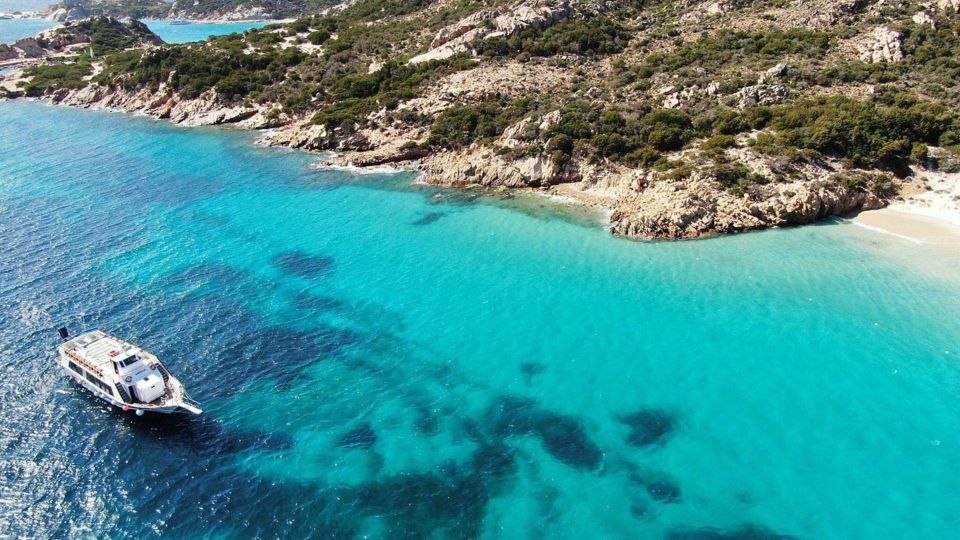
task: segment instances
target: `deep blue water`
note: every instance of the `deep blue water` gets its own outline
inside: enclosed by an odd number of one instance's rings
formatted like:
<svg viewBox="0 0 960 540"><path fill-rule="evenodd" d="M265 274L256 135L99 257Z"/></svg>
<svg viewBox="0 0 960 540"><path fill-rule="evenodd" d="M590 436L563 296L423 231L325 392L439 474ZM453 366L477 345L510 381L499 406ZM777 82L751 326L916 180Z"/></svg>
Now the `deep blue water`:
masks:
<svg viewBox="0 0 960 540"><path fill-rule="evenodd" d="M0 472L0 537L197 538L247 537L728 538L949 538L957 532L960 501L960 305L956 279L960 254L935 253L849 225L830 224L695 242L641 243L612 238L600 227L523 198L499 202L464 192L409 187L409 178L315 170L310 155L253 146L249 135L228 130L189 129L120 114L67 109L26 102L0 102ZM108 408L76 387L53 364L57 325L67 321L76 330L81 311L87 323L129 338L160 355L207 410L199 419L141 419Z"/></svg>

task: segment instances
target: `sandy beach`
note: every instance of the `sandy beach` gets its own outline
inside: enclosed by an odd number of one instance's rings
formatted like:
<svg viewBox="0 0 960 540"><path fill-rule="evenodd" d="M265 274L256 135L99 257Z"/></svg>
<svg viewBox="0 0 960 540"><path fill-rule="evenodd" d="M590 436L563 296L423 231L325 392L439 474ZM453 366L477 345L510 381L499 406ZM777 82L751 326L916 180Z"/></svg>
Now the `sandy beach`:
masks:
<svg viewBox="0 0 960 540"><path fill-rule="evenodd" d="M960 174L954 173L923 172L905 191L903 200L892 202L888 208L862 212L853 218L854 222L865 227L902 238L917 243L960 249Z"/></svg>
<svg viewBox="0 0 960 540"><path fill-rule="evenodd" d="M908 209L887 208L883 209L862 212L852 219L855 223L879 232L899 237L905 240L920 244L935 245L960 249L960 226L943 219L926 215Z"/></svg>

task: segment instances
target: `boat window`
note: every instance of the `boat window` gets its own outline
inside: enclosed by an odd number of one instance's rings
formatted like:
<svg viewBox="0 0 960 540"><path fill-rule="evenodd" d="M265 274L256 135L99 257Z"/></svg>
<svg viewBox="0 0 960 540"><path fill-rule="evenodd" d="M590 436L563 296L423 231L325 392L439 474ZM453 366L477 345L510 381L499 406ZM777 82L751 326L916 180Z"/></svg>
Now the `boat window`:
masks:
<svg viewBox="0 0 960 540"><path fill-rule="evenodd" d="M133 364L139 360L139 357L135 356L131 356L127 358L120 362L120 366L122 367L126 367Z"/></svg>
<svg viewBox="0 0 960 540"><path fill-rule="evenodd" d="M73 362L69 360L68 364L71 370L72 370L77 373L82 375L84 373L83 372L80 367Z"/></svg>
<svg viewBox="0 0 960 540"><path fill-rule="evenodd" d="M106 393L112 395L113 395L113 391L112 387L107 384L87 371L86 375L86 379Z"/></svg>

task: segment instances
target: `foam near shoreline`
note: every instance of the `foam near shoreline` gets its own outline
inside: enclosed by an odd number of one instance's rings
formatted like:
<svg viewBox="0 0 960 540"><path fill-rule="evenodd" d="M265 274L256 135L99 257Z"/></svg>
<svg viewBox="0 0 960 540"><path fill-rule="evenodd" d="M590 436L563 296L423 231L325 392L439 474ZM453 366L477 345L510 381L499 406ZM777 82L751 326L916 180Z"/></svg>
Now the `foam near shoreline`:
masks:
<svg viewBox="0 0 960 540"><path fill-rule="evenodd" d="M893 202L884 209L861 212L852 221L857 224L880 232L896 236L916 243L939 246L960 247L960 175L955 173L932 172L928 171L921 174L922 186L913 193L907 195L904 200Z"/></svg>
<svg viewBox="0 0 960 540"><path fill-rule="evenodd" d="M849 221L853 223L881 233L900 238L914 243L953 248L960 248L960 225L949 220L940 215L928 215L909 205L898 205L883 209L861 212Z"/></svg>

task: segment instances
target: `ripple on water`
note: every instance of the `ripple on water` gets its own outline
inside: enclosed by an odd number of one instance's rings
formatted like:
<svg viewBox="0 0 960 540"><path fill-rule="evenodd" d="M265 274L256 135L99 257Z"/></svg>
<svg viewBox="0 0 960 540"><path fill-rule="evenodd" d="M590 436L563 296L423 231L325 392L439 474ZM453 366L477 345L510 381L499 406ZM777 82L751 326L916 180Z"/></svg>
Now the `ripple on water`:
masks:
<svg viewBox="0 0 960 540"><path fill-rule="evenodd" d="M794 229L705 242L642 244L620 241L537 209L543 201L494 201L497 195L405 187L400 180L312 171L303 155L246 147L247 136L237 132L173 129L160 122L17 102L0 104L0 238L0 443L4 512L0 512L0 536L282 537L542 537L803 538L951 536L958 498L952 477L960 427L955 411L960 374L953 360L960 310L954 289L911 273L860 248L861 237L837 226ZM160 354L208 412L198 419L138 419L107 408L49 367L57 323L73 323L82 311L87 324L112 330Z"/></svg>

